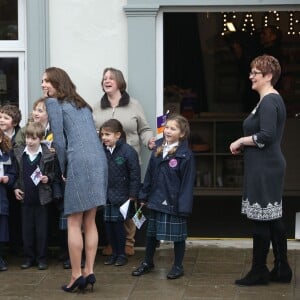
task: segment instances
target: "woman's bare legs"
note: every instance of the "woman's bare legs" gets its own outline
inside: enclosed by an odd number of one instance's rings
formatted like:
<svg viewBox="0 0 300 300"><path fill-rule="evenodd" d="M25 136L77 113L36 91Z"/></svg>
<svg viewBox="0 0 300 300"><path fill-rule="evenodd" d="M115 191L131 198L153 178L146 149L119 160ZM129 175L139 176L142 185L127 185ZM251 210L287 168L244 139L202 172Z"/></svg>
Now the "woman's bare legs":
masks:
<svg viewBox="0 0 300 300"><path fill-rule="evenodd" d="M98 233L95 220L97 209L98 208L93 208L83 213L83 224L85 240L85 253L86 259L84 271L85 276L86 276L93 273L94 264L98 246Z"/></svg>
<svg viewBox="0 0 300 300"><path fill-rule="evenodd" d="M81 262L83 246L82 228L83 216L83 212L78 212L80 213L75 213L68 216L68 243L69 253L72 269L72 275L71 280L68 286L69 287L71 286L76 279L82 275L81 270Z"/></svg>

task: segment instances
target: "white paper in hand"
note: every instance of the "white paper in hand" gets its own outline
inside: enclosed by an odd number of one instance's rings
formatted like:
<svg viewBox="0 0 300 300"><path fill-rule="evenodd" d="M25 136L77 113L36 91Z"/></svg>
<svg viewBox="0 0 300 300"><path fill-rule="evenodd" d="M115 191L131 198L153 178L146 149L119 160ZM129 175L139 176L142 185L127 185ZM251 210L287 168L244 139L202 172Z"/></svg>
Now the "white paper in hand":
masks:
<svg viewBox="0 0 300 300"><path fill-rule="evenodd" d="M126 219L127 215L130 202L129 198L124 204L120 206L120 211L124 219Z"/></svg>
<svg viewBox="0 0 300 300"><path fill-rule="evenodd" d="M138 209L136 213L133 217L132 219L137 228L140 229L143 224L146 220L146 218L143 214L141 209L142 208Z"/></svg>
<svg viewBox="0 0 300 300"><path fill-rule="evenodd" d="M32 172L31 178L35 185L38 185L41 179L42 175L42 174L38 165L37 167L33 173Z"/></svg>
<svg viewBox="0 0 300 300"><path fill-rule="evenodd" d="M0 162L0 177L4 176L4 169L3 162Z"/></svg>

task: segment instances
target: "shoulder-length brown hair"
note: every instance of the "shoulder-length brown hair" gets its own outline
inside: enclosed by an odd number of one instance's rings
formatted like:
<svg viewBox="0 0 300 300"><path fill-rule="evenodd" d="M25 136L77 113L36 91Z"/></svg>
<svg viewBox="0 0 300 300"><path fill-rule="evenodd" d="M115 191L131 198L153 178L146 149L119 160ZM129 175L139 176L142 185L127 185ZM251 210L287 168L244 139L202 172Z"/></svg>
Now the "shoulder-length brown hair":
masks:
<svg viewBox="0 0 300 300"><path fill-rule="evenodd" d="M79 108L88 107L92 112L92 109L90 105L77 93L75 84L72 81L68 74L62 69L55 67L50 67L45 70L45 74L47 75L46 81L50 82L55 89L56 89L56 93L55 97L59 100L61 101L65 101L74 103L77 108Z"/></svg>
<svg viewBox="0 0 300 300"><path fill-rule="evenodd" d="M9 137L5 135L5 133L0 128L0 140L1 140L0 144L0 148L2 152L7 153L12 149L12 147L11 142Z"/></svg>

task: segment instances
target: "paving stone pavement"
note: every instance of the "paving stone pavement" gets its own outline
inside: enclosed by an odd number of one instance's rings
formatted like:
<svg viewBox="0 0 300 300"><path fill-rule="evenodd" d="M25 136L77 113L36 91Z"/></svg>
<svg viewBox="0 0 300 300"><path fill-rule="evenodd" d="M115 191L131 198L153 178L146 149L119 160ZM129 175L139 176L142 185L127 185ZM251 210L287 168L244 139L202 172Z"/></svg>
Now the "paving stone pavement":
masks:
<svg viewBox="0 0 300 300"><path fill-rule="evenodd" d="M128 264L122 267L112 266L104 266L104 259L99 248L94 271L97 279L93 292L87 291L83 293L67 293L61 290L61 285L68 283L70 276L70 270L64 270L61 263L54 257L49 260L49 268L44 271L40 271L35 267L25 270L20 269L22 258L6 254L9 270L4 272L0 272L0 300L37 299L47 300L74 299L107 299L130 300L151 299L190 300L194 299L209 300L225 299L236 300L254 300L300 299L300 242L294 241L289 242L288 256L294 275L291 284L271 283L267 286L247 287L239 287L234 284L234 280L241 277L249 270L251 263L251 241L230 240L226 241L196 241L188 240L184 261L185 276L172 281L165 278L171 266L173 257L172 244L163 242L155 255L155 270L140 277L131 276L132 269L138 266L144 255L144 248L137 248L134 256L129 258ZM271 269L273 258L271 250L268 259L268 265Z"/></svg>

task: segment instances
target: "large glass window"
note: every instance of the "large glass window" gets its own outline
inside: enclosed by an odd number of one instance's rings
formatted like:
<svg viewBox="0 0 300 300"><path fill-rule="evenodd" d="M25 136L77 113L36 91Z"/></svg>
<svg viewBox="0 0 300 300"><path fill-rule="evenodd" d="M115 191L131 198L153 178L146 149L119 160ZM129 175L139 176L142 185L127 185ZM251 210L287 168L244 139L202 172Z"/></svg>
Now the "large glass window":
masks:
<svg viewBox="0 0 300 300"><path fill-rule="evenodd" d="M0 0L0 105L9 104L13 104L18 106L25 117L28 105L27 100L26 71L26 44L25 40L26 34L26 22L25 18L26 14L26 0ZM22 119L22 124L25 122Z"/></svg>
<svg viewBox="0 0 300 300"><path fill-rule="evenodd" d="M18 0L0 0L0 40L18 40Z"/></svg>
<svg viewBox="0 0 300 300"><path fill-rule="evenodd" d="M1 105L8 103L10 104L14 104L18 105L19 99L19 62L18 57L0 57L0 101Z"/></svg>

